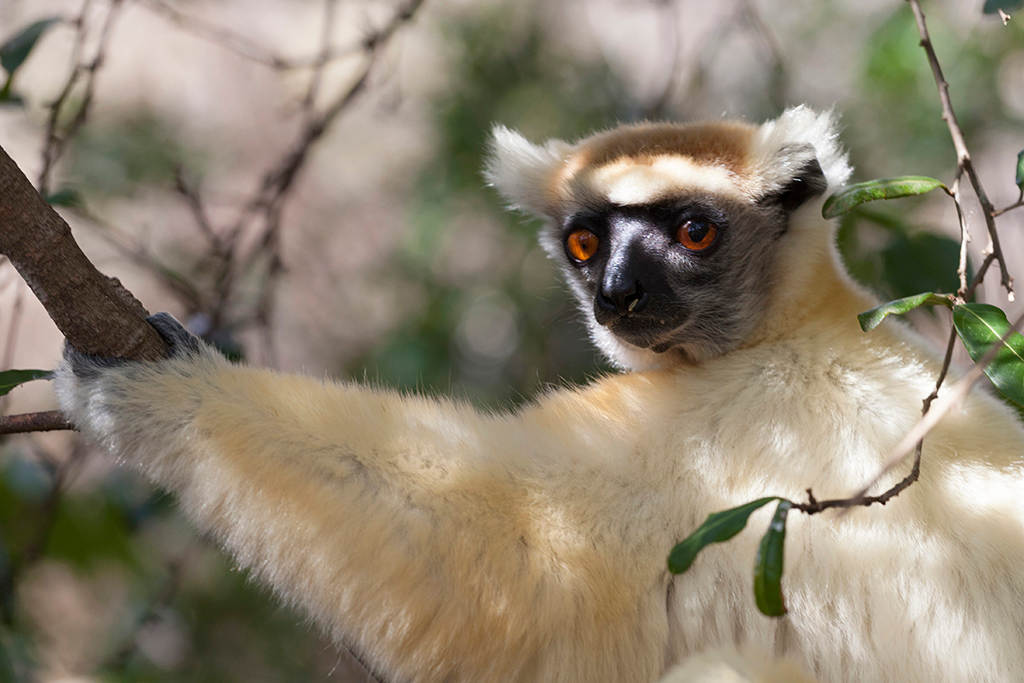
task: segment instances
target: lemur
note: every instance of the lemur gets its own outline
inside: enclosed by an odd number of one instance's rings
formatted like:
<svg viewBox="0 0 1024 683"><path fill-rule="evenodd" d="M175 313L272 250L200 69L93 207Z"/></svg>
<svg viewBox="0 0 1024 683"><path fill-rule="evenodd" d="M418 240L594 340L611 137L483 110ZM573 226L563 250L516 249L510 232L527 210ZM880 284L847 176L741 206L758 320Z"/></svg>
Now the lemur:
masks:
<svg viewBox="0 0 1024 683"><path fill-rule="evenodd" d="M757 533L749 528L728 545L711 547L681 576L667 572L666 553L710 513L766 495L848 494L878 472L889 450L917 421L921 398L931 391L939 365L933 349L906 327L891 321L864 335L855 318L875 301L848 277L835 251L833 226L821 216L822 199L851 175L832 115L798 106L761 125L733 122L627 125L570 143L555 140L538 145L501 126L494 130L486 176L512 206L542 217L541 243L564 274L597 347L622 371L580 388L551 389L516 411L485 413L462 403L232 364L165 315L152 320L173 351L161 363L111 362L68 349L56 382L62 408L90 439L177 496L186 515L261 581L358 654L387 681L651 681L667 675L672 680L798 680L798 669L826 681L1008 681L1024 676L1024 433L1010 410L982 392L974 393L925 438L921 479L888 504L823 518L791 517L786 544L787 618L769 619L756 611L750 585Z"/></svg>

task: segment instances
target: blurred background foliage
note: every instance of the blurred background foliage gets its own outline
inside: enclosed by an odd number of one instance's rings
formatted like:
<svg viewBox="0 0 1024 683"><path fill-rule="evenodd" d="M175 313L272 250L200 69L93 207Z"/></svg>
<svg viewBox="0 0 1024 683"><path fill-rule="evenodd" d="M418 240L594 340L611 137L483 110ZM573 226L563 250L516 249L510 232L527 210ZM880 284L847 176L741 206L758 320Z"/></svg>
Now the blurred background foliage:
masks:
<svg viewBox="0 0 1024 683"><path fill-rule="evenodd" d="M537 262L544 260L536 241L536 221L505 211L483 184L481 172L491 127L498 121L514 121L523 134L535 138L572 137L628 118L630 97L606 64L581 62L564 53L536 19L510 25L507 8L497 6L444 27L445 41L462 53L450 67L456 87L437 95L428 106L438 148L431 162L419 171L409 205L409 230L389 269L388 278L410 278L424 298L419 309L402 321L385 342L347 364L349 372L374 367L385 385L464 395L496 407L527 398L545 381L578 381L601 366L598 356L589 348L571 302L562 293L553 270ZM452 217L465 211L467 203L496 223L485 236L488 265L468 278L451 277L452 271L465 270L447 260L466 258L466 254L448 247L453 240L466 240L466 234L452 233ZM466 225L463 230L478 231L478 225Z"/></svg>
<svg viewBox="0 0 1024 683"><path fill-rule="evenodd" d="M243 92L200 96L181 84L193 77L167 51L141 71L147 80L165 80L172 95L162 100L117 69L58 171L60 187L74 192L90 209L69 215L80 239L101 267L122 277L152 310L171 310L255 362L356 378L406 390L455 395L490 409L516 405L551 384L575 383L608 369L592 350L556 272L535 243L536 221L506 212L479 175L492 123L507 123L533 139L574 138L621 121L742 115L756 121L796 102L839 107L858 179L916 173L950 179L955 159L911 15L904 2L815 3L811 9L780 1L718 3L611 0L552 7L539 2L427 3L422 15L394 39L401 47L363 105L311 162L285 215L283 271L273 315L242 324L242 312L255 307L267 269L245 272L223 319L148 277L146 263L130 257L150 247L178 277L207 292L217 288L207 247L182 227L189 219L173 189L180 172L202 181L215 218L249 188L265 160L253 150L281 151L293 129L277 117L293 114L296 89L284 73L235 78ZM197 539L169 499L71 439L0 438L0 680L205 681L349 680L330 644L238 571L205 539ZM1016 19L1004 27L977 2L926 5L962 126L994 195L1014 200L1012 159L1024 138L1024 23ZM928 197L854 211L840 225L839 246L854 276L886 298L955 288L956 220L941 197ZM32 164L44 124L43 103L53 97L69 35L56 33L31 58L47 65L20 75L16 86L26 104L0 108L0 142L26 167ZM278 23L237 21L252 10L243 2L183 0L171 6L244 28L272 44L279 34L311 53L317 36L315 2L265 2ZM13 367L56 363L60 340L23 322ZM13 2L0 12L0 40L45 12L74 14L77 2ZM166 22L135 25L147 40L181 31ZM131 233L130 248L110 249L107 222ZM0 301L0 331L13 324L11 298ZM147 60L115 42L108 59ZM293 29L280 5L306 8ZM1020 267L1021 239L1003 246ZM632 51L647 54L653 44L656 60L630 62ZM374 3L352 3L359 12L380 12ZM369 20L348 18L354 32ZM928 333L927 313L916 320Z"/></svg>

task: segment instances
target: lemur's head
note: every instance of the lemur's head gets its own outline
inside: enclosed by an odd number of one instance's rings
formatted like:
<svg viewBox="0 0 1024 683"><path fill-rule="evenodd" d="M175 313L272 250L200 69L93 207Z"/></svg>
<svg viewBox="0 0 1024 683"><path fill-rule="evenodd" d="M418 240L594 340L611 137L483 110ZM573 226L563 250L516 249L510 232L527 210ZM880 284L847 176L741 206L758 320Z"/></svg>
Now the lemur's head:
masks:
<svg viewBox="0 0 1024 683"><path fill-rule="evenodd" d="M513 206L545 218L541 241L549 256L559 262L583 312L594 341L613 363L624 368L638 369L705 360L740 346L760 321L780 266L779 249L793 248L798 217L810 217L817 232L824 230L818 211L822 194L841 185L851 172L838 144L832 113L819 114L799 106L760 126L737 122L630 125L599 133L572 145L555 139L538 146L505 127L495 127L486 177Z"/></svg>

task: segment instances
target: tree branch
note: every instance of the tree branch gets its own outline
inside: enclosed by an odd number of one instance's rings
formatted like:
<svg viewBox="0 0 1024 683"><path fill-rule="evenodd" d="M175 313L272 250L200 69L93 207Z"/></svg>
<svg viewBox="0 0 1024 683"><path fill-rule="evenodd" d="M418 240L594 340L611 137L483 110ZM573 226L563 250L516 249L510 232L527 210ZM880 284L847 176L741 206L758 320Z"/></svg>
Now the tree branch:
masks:
<svg viewBox="0 0 1024 683"><path fill-rule="evenodd" d="M146 310L116 279L103 276L89 261L73 239L68 225L41 197L5 150L0 146L0 252L8 258L30 287L68 341L83 352L117 358L155 360L165 357L166 349L161 337L145 322Z"/></svg>
<svg viewBox="0 0 1024 683"><path fill-rule="evenodd" d="M1024 188L1016 203L997 211L993 208L974 169L966 143L952 107L948 88L928 33L924 15L917 0L907 0L914 14L921 39L939 94L942 110L942 118L946 121L958 158L957 171L952 187L947 193L952 197L956 208L961 235L957 275L960 284L954 300L959 303L969 300L994 261L999 263L1002 273L1002 283L1011 302L1014 298L1013 281L1009 274L1001 248L995 222L997 216L1024 204ZM885 504L919 479L924 437L955 404L961 401L994 357L1001 344L996 344L943 396L936 411L931 410L948 373L956 340L956 329L951 326L944 358L934 389L923 401L921 419L890 453L882 470L861 490L849 497L819 501L815 498L811 489L807 489L808 501L792 507L808 514L816 514L828 509ZM968 178L982 206L992 245L970 285L967 281L967 245L971 239L961 201L960 183L965 173ZM884 476L905 459L912 450L915 455L911 471L902 479L880 495L868 497L867 493ZM1004 339L1024 325L1024 315L1013 324Z"/></svg>

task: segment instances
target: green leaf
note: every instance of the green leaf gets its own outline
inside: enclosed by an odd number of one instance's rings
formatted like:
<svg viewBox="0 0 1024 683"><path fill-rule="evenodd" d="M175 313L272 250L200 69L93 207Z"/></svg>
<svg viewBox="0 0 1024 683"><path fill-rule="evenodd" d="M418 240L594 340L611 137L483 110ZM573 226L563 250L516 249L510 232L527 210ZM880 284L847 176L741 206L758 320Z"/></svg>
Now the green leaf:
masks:
<svg viewBox="0 0 1024 683"><path fill-rule="evenodd" d="M900 176L900 177L876 179L855 184L838 191L827 199L822 208L822 217L831 218L844 214L860 204L881 199L892 199L909 196L924 194L938 188L946 188L942 182L934 178L922 176Z"/></svg>
<svg viewBox="0 0 1024 683"><path fill-rule="evenodd" d="M1004 312L997 307L987 304L969 303L953 307L953 322L959 335L972 359L977 362L982 358L993 344L998 342L1011 327ZM995 386L1007 399L1024 406L1024 336L1015 332L1002 342L1000 349L984 371Z"/></svg>
<svg viewBox="0 0 1024 683"><path fill-rule="evenodd" d="M926 292L885 303L868 311L861 313L857 316L861 329L866 332L875 328L889 315L901 315L923 305L944 305L952 308L952 303L947 297L931 292Z"/></svg>
<svg viewBox="0 0 1024 683"><path fill-rule="evenodd" d="M1017 159L1017 163L1015 177L1015 183L1024 193L1024 148L1018 154Z"/></svg>
<svg viewBox="0 0 1024 683"><path fill-rule="evenodd" d="M53 206L58 206L79 207L85 205L82 197L75 189L64 187L46 196L46 201Z"/></svg>
<svg viewBox="0 0 1024 683"><path fill-rule="evenodd" d="M1009 13L1024 6L1024 0L986 0L983 7L983 13L988 14L994 14L1000 9L1007 13Z"/></svg>
<svg viewBox="0 0 1024 683"><path fill-rule="evenodd" d="M926 291L954 291L959 285L955 268L959 260L960 245L958 241L943 235L938 235L925 230L911 234L894 234L890 242L881 249L880 254L885 285L894 297L903 297ZM968 281L971 276L972 269L968 261Z"/></svg>
<svg viewBox="0 0 1024 683"><path fill-rule="evenodd" d="M11 77L27 58L39 39L48 28L55 23L61 21L60 17L52 17L45 19L39 20L27 26L0 45L0 65Z"/></svg>
<svg viewBox="0 0 1024 683"><path fill-rule="evenodd" d="M0 396L3 396L19 385L27 382L39 379L48 379L52 377L52 372L44 370L9 370L0 372Z"/></svg>
<svg viewBox="0 0 1024 683"><path fill-rule="evenodd" d="M740 532L745 526L750 515L756 510L774 500L778 500L778 497L765 497L734 508L710 514L703 524L694 532L672 549L668 558L668 565L670 572L677 574L685 572L692 564L699 552L709 544L726 541Z"/></svg>
<svg viewBox="0 0 1024 683"><path fill-rule="evenodd" d="M779 503L767 531L761 540L755 561L754 576L754 589L756 604L763 614L774 617L783 616L786 612L781 587L784 559L784 544L786 529L786 518L792 502L782 499Z"/></svg>

